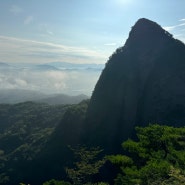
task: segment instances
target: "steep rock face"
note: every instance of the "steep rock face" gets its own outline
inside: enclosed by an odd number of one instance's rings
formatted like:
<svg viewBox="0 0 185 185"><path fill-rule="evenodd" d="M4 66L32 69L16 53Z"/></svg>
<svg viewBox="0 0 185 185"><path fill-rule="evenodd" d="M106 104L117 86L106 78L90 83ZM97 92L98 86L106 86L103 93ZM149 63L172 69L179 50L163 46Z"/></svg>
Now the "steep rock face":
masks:
<svg viewBox="0 0 185 185"><path fill-rule="evenodd" d="M139 19L133 27L125 44L123 47L117 49L115 53L110 57L103 72L102 73L93 93L87 113L86 123L87 135L85 141L94 145L98 145L104 148L108 152L119 151L122 142L132 135L136 125L144 126L150 123L168 124L169 125L180 126L185 125L185 45L181 42L173 38L172 35L163 29L156 23L143 18L144 19Z"/></svg>

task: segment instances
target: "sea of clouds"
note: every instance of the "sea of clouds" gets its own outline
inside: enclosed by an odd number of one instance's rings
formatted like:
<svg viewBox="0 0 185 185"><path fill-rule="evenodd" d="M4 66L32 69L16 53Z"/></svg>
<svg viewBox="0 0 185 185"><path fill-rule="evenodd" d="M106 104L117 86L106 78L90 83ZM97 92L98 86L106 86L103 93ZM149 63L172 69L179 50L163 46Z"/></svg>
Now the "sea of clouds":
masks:
<svg viewBox="0 0 185 185"><path fill-rule="evenodd" d="M71 95L85 94L89 96L91 95L97 81L101 73L102 69L79 69L75 67L74 69L66 69L68 68L63 69L47 68L47 66L33 66L21 67L16 65L12 66L8 65L9 66L0 66L0 90L5 89L22 89L27 90L38 91L47 94L56 94L61 93Z"/></svg>

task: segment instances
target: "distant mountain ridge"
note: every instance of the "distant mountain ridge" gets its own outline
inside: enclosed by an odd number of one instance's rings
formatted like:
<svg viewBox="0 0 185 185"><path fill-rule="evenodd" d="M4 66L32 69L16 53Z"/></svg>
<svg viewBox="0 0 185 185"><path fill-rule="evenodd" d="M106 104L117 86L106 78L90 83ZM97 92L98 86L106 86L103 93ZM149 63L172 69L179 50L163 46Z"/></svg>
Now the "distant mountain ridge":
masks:
<svg viewBox="0 0 185 185"><path fill-rule="evenodd" d="M37 102L46 103L50 105L56 105L60 104L58 105L65 104L77 104L81 102L83 100L89 99L89 97L85 95L82 94L74 96L71 96L63 94L55 94L57 95L52 95L48 97L44 98L42 98L36 101Z"/></svg>
<svg viewBox="0 0 185 185"><path fill-rule="evenodd" d="M9 67L9 65L3 62L0 62L0 67Z"/></svg>
<svg viewBox="0 0 185 185"><path fill-rule="evenodd" d="M94 70L102 70L104 68L105 64L92 64L94 63L88 64L75 63L63 62L53 62L42 64L25 64L27 63L22 64L10 63L0 62L0 70L3 67L8 67L24 69L24 68L28 69L43 70Z"/></svg>
<svg viewBox="0 0 185 185"><path fill-rule="evenodd" d="M185 45L180 41L173 38L173 36L156 23L147 19L143 18L138 20L131 30L128 38L124 46L117 49L110 58L97 83L88 108L86 122L87 136L88 144L93 144L105 148L109 152L114 152L121 148L121 143L133 135L135 125L145 126L151 123L156 123L177 126L185 126Z"/></svg>
<svg viewBox="0 0 185 185"><path fill-rule="evenodd" d="M46 103L51 105L66 104L76 104L81 102L82 100L90 98L87 96L82 94L80 95L74 96L70 96L63 94L51 94L49 95L35 91L18 89L11 89L7 90L3 89L5 90L0 90L0 104L14 104L29 101L35 102Z"/></svg>
<svg viewBox="0 0 185 185"><path fill-rule="evenodd" d="M59 69L55 67L47 64L42 64L38 65L33 66L33 68L31 69L37 70L50 71L56 71Z"/></svg>

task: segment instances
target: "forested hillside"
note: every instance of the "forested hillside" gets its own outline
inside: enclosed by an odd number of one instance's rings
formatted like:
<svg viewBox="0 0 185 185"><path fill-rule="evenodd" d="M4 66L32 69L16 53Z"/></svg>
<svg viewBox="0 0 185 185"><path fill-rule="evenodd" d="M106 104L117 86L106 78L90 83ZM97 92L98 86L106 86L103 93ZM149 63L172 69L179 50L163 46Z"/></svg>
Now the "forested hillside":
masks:
<svg viewBox="0 0 185 185"><path fill-rule="evenodd" d="M27 182L35 184L39 182L40 183L46 180L54 178L59 179L66 179L66 175L65 168L73 166L74 160L73 153L71 147L83 146L82 136L84 131L85 117L89 101L87 100L76 105L70 106L65 113L62 118L60 122L52 134L45 147L39 154L35 159L31 165L33 170L35 168L34 174L34 178L32 178L33 174L29 173L27 178Z"/></svg>
<svg viewBox="0 0 185 185"><path fill-rule="evenodd" d="M42 104L27 102L13 105L3 104L0 105L0 158L1 162L0 169L0 182L3 184L10 181L12 185L14 181L17 181L22 178L23 173L25 166L28 161L32 161L35 156L44 148L50 136L62 118L66 110L70 106L66 105L51 106L46 104Z"/></svg>
<svg viewBox="0 0 185 185"><path fill-rule="evenodd" d="M45 181L54 178L62 179L61 178L66 179L65 174L65 167L73 165L73 153L68 145L74 147L81 143L81 138L84 126L84 120L89 100L87 100L75 105L51 105L39 103L28 102L12 105L4 104L0 104L0 159L1 163L0 168L0 184L18 184L21 182L25 182L37 184L40 184Z"/></svg>

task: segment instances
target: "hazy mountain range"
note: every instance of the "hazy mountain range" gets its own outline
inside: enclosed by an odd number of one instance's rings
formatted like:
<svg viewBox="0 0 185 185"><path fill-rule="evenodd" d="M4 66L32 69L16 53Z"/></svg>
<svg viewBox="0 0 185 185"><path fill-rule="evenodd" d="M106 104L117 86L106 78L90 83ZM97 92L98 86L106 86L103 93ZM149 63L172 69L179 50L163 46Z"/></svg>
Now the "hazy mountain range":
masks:
<svg viewBox="0 0 185 185"><path fill-rule="evenodd" d="M7 89L22 89L26 90L37 91L48 94L63 94L74 95L85 94L90 96L99 77L101 72L105 65L103 64L76 64L64 62L55 62L42 64L36 65L38 64L16 63L18 64L12 63L0 62L0 90Z"/></svg>
<svg viewBox="0 0 185 185"><path fill-rule="evenodd" d="M64 62L54 62L42 64L35 64L17 63L12 63L0 62L0 70L3 69L22 69L39 70L95 70L100 71L106 66L103 64L79 64Z"/></svg>
<svg viewBox="0 0 185 185"><path fill-rule="evenodd" d="M14 89L9 90L5 89L7 90L0 90L0 104L12 104L24 102L29 101L44 103L51 104L49 105L66 104L76 104L80 102L85 99L88 99L89 97L85 95L82 94L74 96L71 96L63 94L50 94L50 95L42 93L35 91L28 90Z"/></svg>

